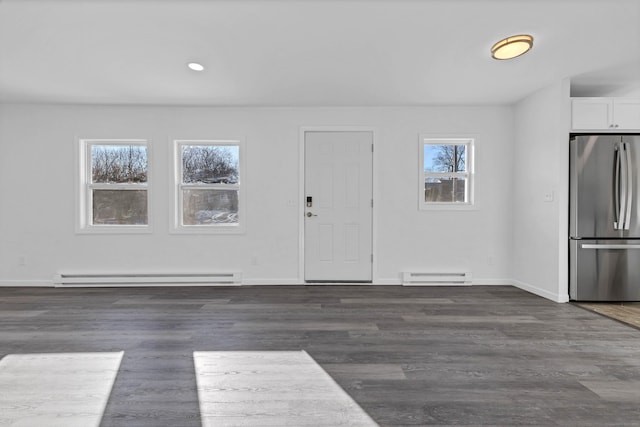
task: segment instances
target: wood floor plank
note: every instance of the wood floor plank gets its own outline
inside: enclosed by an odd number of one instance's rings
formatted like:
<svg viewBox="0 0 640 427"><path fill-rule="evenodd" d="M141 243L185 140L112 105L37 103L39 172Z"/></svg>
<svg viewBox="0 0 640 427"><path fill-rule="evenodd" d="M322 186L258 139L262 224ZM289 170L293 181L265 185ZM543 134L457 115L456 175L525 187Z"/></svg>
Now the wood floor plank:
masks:
<svg viewBox="0 0 640 427"><path fill-rule="evenodd" d="M357 380L403 380L407 378L402 366L398 364L324 364L323 367L329 374L339 376L342 378L351 378Z"/></svg>
<svg viewBox="0 0 640 427"><path fill-rule="evenodd" d="M453 300L446 298L342 298L340 301L341 304L374 304L378 305L401 304L418 304L422 305L429 304L434 304L438 305L445 304L452 304Z"/></svg>
<svg viewBox="0 0 640 427"><path fill-rule="evenodd" d="M49 310L2 310L0 313L0 318L6 320L12 318L17 318L34 317L39 316L47 312Z"/></svg>
<svg viewBox="0 0 640 427"><path fill-rule="evenodd" d="M366 330L377 330L378 328L375 324L371 323L334 322L322 321L287 322L269 321L240 321L234 323L233 330L306 330L329 331L343 331Z"/></svg>

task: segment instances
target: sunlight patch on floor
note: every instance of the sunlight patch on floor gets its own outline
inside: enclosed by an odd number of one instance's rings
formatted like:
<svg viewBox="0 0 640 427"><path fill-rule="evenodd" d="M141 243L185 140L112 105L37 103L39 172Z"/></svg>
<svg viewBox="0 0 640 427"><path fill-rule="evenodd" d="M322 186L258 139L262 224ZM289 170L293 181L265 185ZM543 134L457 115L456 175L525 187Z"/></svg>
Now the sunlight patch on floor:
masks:
<svg viewBox="0 0 640 427"><path fill-rule="evenodd" d="M201 416L203 427L216 426L372 426L377 425L339 385L304 351L196 351L194 355L194 360Z"/></svg>
<svg viewBox="0 0 640 427"><path fill-rule="evenodd" d="M0 360L0 425L15 427L38 426L90 427L99 425L123 356L123 352L111 352L107 353L60 353L38 354L10 354Z"/></svg>

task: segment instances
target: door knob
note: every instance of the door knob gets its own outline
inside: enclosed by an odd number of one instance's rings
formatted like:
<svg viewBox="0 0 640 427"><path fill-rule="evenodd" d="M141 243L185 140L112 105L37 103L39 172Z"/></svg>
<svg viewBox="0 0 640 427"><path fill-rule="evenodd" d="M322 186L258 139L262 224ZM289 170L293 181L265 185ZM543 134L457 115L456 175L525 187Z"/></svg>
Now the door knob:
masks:
<svg viewBox="0 0 640 427"><path fill-rule="evenodd" d="M310 218L310 217L314 216L318 216L316 215L311 212L307 212L306 215L306 216Z"/></svg>

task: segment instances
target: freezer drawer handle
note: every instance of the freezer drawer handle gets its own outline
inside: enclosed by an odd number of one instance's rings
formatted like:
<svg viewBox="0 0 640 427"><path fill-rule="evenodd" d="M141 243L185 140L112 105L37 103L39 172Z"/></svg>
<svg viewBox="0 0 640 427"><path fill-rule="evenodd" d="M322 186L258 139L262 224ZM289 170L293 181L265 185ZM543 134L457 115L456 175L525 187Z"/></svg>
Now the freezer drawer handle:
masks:
<svg viewBox="0 0 640 427"><path fill-rule="evenodd" d="M640 249L640 244L582 244L581 247L583 249Z"/></svg>

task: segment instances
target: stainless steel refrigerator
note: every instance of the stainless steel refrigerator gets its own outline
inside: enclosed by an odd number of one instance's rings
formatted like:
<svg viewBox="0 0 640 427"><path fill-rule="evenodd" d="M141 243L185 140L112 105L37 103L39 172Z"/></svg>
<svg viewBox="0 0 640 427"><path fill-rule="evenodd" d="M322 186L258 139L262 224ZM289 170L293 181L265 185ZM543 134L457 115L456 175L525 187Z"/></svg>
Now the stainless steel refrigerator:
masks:
<svg viewBox="0 0 640 427"><path fill-rule="evenodd" d="M640 212L639 208L640 194L640 135L580 135L570 138L570 237L569 242L570 264L570 299L578 301L640 301Z"/></svg>

